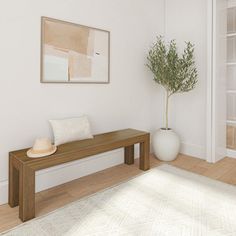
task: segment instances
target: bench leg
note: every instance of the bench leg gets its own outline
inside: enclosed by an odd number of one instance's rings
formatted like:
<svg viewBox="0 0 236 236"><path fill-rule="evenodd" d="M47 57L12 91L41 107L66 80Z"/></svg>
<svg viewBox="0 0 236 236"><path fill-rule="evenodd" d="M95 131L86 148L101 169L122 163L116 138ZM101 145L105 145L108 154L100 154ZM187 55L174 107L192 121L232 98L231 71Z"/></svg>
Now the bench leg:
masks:
<svg viewBox="0 0 236 236"><path fill-rule="evenodd" d="M129 165L134 164L134 145L129 146L125 147L125 164Z"/></svg>
<svg viewBox="0 0 236 236"><path fill-rule="evenodd" d="M20 177L19 186L19 215L20 219L24 222L31 219L35 217L35 171L26 166L22 165L19 172Z"/></svg>
<svg viewBox="0 0 236 236"><path fill-rule="evenodd" d="M9 182L8 199L8 203L10 206L11 207L15 207L19 205L19 172L14 165L14 159L11 157L9 157Z"/></svg>
<svg viewBox="0 0 236 236"><path fill-rule="evenodd" d="M150 152L150 146L149 135L148 137L144 142L140 143L140 154L139 167L140 169L145 171L149 169L150 167L150 162L149 158Z"/></svg>

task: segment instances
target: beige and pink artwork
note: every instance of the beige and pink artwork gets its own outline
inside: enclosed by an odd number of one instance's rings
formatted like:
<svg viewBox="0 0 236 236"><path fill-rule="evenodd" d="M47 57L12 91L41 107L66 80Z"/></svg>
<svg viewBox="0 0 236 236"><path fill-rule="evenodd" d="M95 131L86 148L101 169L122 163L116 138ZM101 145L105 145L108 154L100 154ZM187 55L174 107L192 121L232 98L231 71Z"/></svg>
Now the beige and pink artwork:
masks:
<svg viewBox="0 0 236 236"><path fill-rule="evenodd" d="M42 82L58 82L99 83L109 83L109 32L102 30L57 20L43 17L42 20L42 76Z"/></svg>

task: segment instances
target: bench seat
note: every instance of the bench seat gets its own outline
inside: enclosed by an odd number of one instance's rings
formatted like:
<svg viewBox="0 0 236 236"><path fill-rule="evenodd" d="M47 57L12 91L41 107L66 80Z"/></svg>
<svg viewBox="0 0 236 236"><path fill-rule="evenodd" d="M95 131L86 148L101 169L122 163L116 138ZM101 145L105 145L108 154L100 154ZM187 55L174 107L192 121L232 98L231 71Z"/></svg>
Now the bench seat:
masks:
<svg viewBox="0 0 236 236"><path fill-rule="evenodd" d="M95 135L93 139L82 140L68 143L58 146L57 152L51 155L52 156L37 158L31 158L27 157L26 153L28 149L24 149L10 152L9 155L9 204L12 208L19 205L19 216L22 221L26 221L35 217L35 172L44 169L66 163L88 157L89 156L98 154L120 148L124 148L124 163L129 165L134 163L134 145L138 143L140 144L140 169L145 170L149 170L149 156L150 134L147 132L131 129L126 129L102 134Z"/></svg>

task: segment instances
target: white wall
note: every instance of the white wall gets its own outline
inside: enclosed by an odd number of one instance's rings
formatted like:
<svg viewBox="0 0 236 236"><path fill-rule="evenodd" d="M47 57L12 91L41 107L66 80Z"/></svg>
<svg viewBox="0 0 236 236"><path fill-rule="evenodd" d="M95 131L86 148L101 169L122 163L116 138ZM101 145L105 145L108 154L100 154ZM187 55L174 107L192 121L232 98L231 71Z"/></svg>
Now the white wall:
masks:
<svg viewBox="0 0 236 236"><path fill-rule="evenodd" d="M179 1L171 0L166 0L166 40L175 39L180 50L181 51L185 45L184 41L190 41L195 44L195 49L196 63L198 71L198 83L195 90L184 94L177 94L170 98L170 126L180 135L182 143L182 152L196 157L205 158L206 132L206 62L207 24L206 14L207 14L207 0L177 0ZM163 98L159 103L160 108L163 103ZM160 119L160 114L156 114L156 119Z"/></svg>
<svg viewBox="0 0 236 236"><path fill-rule="evenodd" d="M1 119L0 126L0 202L6 202L7 192L8 166L8 152L14 150L31 146L36 137L51 136L47 120L49 119L75 116L81 114L88 114L92 124L93 132L97 133L130 127L145 130L153 130L152 120L152 99L156 91L151 80L151 76L145 68L147 50L157 34L163 34L164 24L164 0L102 0L98 1L90 0L2 0L0 10L0 25L1 33L0 56L1 65L0 70L1 85L0 94ZM111 31L111 81L110 85L62 84L40 84L39 80L40 64L40 16L46 16L104 29ZM118 151L112 154L107 154L99 161L92 158L85 162L63 168L57 168L52 171L41 172L41 177L37 177L37 189L40 190L64 182L66 178L61 179L60 176L67 176L69 180L122 162L122 151Z"/></svg>

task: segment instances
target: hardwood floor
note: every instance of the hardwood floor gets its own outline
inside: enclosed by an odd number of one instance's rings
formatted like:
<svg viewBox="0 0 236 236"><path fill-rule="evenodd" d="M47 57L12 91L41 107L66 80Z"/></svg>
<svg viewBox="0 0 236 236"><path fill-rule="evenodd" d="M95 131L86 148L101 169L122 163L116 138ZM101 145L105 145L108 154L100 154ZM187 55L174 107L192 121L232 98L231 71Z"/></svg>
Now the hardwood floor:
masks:
<svg viewBox="0 0 236 236"><path fill-rule="evenodd" d="M96 173L70 182L36 194L36 216L41 216L67 204L77 200L83 197L91 194L126 180L143 172L138 169L138 160L136 160L134 165L128 166L124 164L101 171ZM177 159L169 164L186 170L231 184L236 185L236 159L227 158L227 157L215 164L208 163L203 160L183 155L179 155ZM7 204L0 206L0 232L7 230L22 223L18 217L18 207L14 208L10 208ZM151 169L163 163L151 156Z"/></svg>
<svg viewBox="0 0 236 236"><path fill-rule="evenodd" d="M227 148L236 150L236 126L234 125L227 125L227 133L226 131L227 139Z"/></svg>

